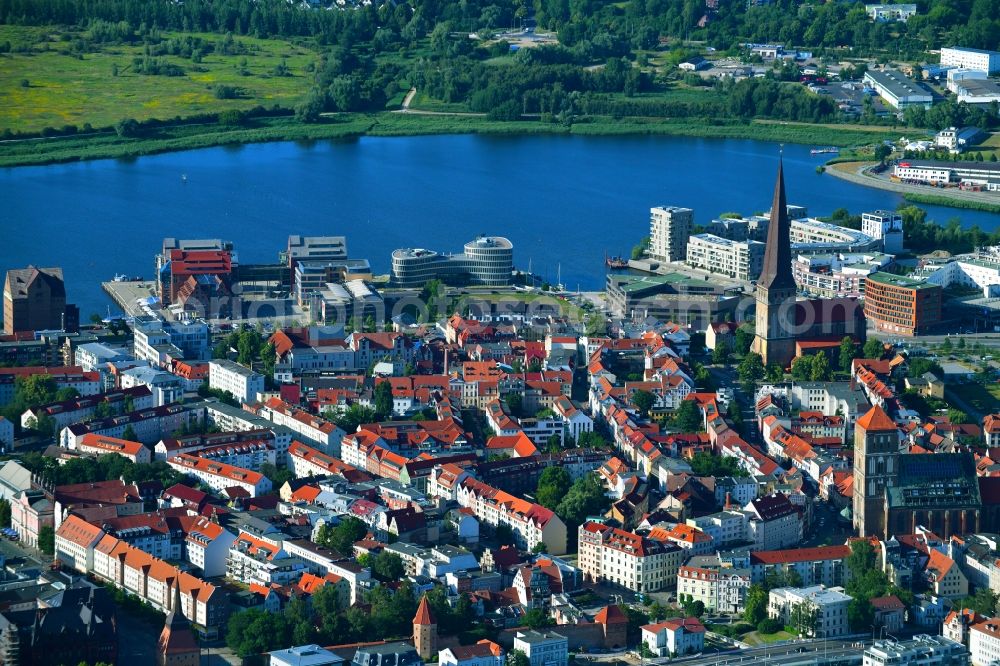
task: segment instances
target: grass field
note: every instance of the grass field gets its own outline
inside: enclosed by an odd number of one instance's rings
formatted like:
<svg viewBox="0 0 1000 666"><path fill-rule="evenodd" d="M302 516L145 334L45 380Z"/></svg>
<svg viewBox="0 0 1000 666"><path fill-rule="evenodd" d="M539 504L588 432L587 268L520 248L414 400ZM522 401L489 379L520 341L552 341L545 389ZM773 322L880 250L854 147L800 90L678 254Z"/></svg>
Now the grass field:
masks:
<svg viewBox="0 0 1000 666"><path fill-rule="evenodd" d="M285 41L240 37L235 40L248 54L242 55L207 54L199 64L177 56L160 56L161 61L177 65L184 69L184 76L157 76L138 74L131 70L133 58L143 56L143 46L109 46L96 53L86 53L81 56L60 54L69 47L66 42L40 28L0 25L0 42L10 41L15 49L20 45L32 47L31 53L0 54L0 130L36 132L46 127L60 128L66 125L108 127L124 118L146 119L182 117L231 109L248 109L258 105L292 107L308 92L312 79L306 68L317 61L318 54L310 48ZM214 92L215 85L233 86L242 90L240 98L228 100L216 99ZM192 34L210 42L220 42L223 37L213 34ZM274 76L275 66L286 64L290 76ZM166 32L165 38L177 36Z"/></svg>
<svg viewBox="0 0 1000 666"><path fill-rule="evenodd" d="M742 641L750 645L755 646L764 645L781 641L790 640L796 637L790 633L782 630L771 634L763 634L757 631L750 632L741 638Z"/></svg>
<svg viewBox="0 0 1000 666"><path fill-rule="evenodd" d="M983 414L995 413L1000 410L1000 384L992 383L984 385L976 383L968 383L964 384L953 384L948 386L948 391L956 394L958 398L964 401Z"/></svg>

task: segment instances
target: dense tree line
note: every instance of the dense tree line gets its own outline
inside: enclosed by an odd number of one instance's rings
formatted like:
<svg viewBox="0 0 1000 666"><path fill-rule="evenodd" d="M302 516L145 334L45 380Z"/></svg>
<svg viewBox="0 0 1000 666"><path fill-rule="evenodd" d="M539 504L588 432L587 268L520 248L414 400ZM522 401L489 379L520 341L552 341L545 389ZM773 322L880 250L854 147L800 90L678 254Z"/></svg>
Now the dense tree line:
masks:
<svg viewBox="0 0 1000 666"><path fill-rule="evenodd" d="M172 468L164 461L155 461L149 464L137 464L126 458L112 453L101 455L95 458L85 457L72 459L61 465L54 458L46 457L36 452L28 452L21 457L20 464L46 481L55 485L61 485L105 481L119 479L129 483L159 480L165 488L184 481L185 476Z"/></svg>

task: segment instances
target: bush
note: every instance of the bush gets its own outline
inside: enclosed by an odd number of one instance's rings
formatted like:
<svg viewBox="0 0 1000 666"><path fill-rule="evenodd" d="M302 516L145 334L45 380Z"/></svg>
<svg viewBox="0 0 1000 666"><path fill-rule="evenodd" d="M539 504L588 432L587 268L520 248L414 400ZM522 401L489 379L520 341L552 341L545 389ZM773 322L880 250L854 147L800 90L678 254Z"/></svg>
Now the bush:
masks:
<svg viewBox="0 0 1000 666"><path fill-rule="evenodd" d="M235 99L241 96L241 89L235 86L223 85L215 85L213 92L216 99Z"/></svg>
<svg viewBox="0 0 1000 666"><path fill-rule="evenodd" d="M782 629L782 624L777 620L769 618L760 621L757 626L757 631L764 634L772 634Z"/></svg>

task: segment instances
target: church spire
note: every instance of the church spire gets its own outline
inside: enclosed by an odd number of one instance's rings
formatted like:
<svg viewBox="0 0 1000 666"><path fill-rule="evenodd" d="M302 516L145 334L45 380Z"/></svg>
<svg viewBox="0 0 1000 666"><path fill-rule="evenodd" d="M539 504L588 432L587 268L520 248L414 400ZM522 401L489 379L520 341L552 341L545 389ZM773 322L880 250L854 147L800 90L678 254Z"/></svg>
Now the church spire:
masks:
<svg viewBox="0 0 1000 666"><path fill-rule="evenodd" d="M783 162L779 157L779 167L774 191L762 271L757 285L770 289L780 289L785 288L796 289L791 267L790 222L788 217L783 174Z"/></svg>

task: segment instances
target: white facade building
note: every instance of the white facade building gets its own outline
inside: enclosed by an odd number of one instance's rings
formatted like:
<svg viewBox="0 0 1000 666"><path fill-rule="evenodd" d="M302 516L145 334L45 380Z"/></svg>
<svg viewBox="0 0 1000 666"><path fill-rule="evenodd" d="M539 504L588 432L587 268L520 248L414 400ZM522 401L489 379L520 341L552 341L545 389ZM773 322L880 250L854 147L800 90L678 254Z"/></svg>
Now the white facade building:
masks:
<svg viewBox="0 0 1000 666"><path fill-rule="evenodd" d="M587 580L616 584L636 592L647 593L675 587L677 573L686 553L675 544L641 537L633 533L594 522L587 522L578 529L578 566Z"/></svg>
<svg viewBox="0 0 1000 666"><path fill-rule="evenodd" d="M941 51L940 64L945 66L982 71L989 75L1000 72L1000 52L968 48L954 46L952 47L943 47Z"/></svg>
<svg viewBox="0 0 1000 666"><path fill-rule="evenodd" d="M889 254L900 254L903 249L903 235L902 216L895 211L878 210L862 213L862 232L876 239L883 240L883 251Z"/></svg>
<svg viewBox="0 0 1000 666"><path fill-rule="evenodd" d="M754 240L740 241L732 240L705 233L691 236L688 240L686 259L689 265L743 281L755 280L759 275L762 267L765 244Z"/></svg>
<svg viewBox="0 0 1000 666"><path fill-rule="evenodd" d="M847 609L853 598L843 593L843 588L826 588L819 586L800 588L786 587L769 591L768 616L785 624L794 624L794 612L797 607L804 613L815 613L811 632L806 631L808 637L829 638L846 635L849 631Z"/></svg>
<svg viewBox="0 0 1000 666"><path fill-rule="evenodd" d="M514 650L519 650L527 656L531 666L567 666L568 660L568 639L554 632L541 632L529 630L517 632L514 642Z"/></svg>
<svg viewBox="0 0 1000 666"><path fill-rule="evenodd" d="M263 393L265 388L264 377L263 375L232 361L224 359L218 359L209 362L209 384L210 388L228 392L234 396L241 404L250 404L256 402L258 394Z"/></svg>
<svg viewBox="0 0 1000 666"><path fill-rule="evenodd" d="M650 225L650 248L649 253L652 257L665 261L685 261L688 241L693 223L693 209L671 206L661 206L650 209L651 220Z"/></svg>

